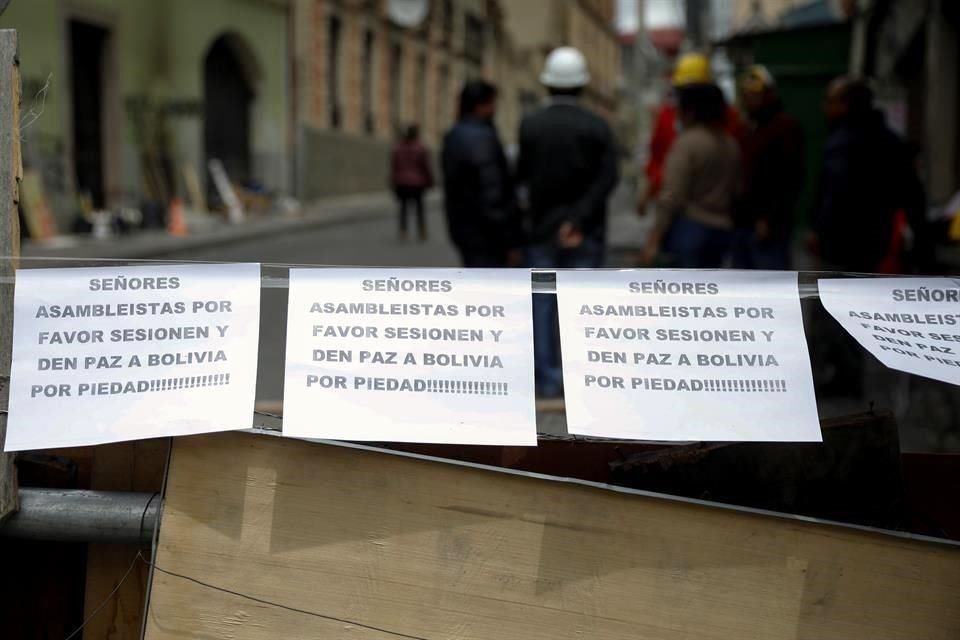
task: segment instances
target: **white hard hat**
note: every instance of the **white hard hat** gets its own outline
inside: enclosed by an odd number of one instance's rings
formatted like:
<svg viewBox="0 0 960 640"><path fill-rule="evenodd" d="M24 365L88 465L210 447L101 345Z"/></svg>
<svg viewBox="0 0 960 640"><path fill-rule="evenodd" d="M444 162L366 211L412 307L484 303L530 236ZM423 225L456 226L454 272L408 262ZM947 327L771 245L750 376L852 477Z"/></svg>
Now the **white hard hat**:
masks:
<svg viewBox="0 0 960 640"><path fill-rule="evenodd" d="M547 87L559 89L570 89L584 87L589 83L590 77L585 57L578 49L571 47L560 47L552 51L547 57L540 80Z"/></svg>

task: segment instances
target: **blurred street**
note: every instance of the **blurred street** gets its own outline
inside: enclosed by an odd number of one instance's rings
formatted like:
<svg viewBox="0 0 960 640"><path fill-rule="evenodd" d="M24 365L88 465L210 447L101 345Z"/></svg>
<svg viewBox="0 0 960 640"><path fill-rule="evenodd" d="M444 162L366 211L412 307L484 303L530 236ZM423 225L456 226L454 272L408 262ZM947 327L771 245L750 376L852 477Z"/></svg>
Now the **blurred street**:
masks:
<svg viewBox="0 0 960 640"><path fill-rule="evenodd" d="M378 211L374 217L353 222L335 223L317 228L272 237L267 241L252 239L231 244L169 254L163 258L190 261L255 261L266 264L341 265L348 266L446 267L458 265L457 257L446 238L439 207L430 207L429 220L433 233L427 242L398 241L393 211ZM261 303L261 339L257 394L258 403L278 401L283 398L283 369L286 322L287 290L283 288L263 288Z"/></svg>
<svg viewBox="0 0 960 640"><path fill-rule="evenodd" d="M236 243L182 252L173 252L162 257L180 260L205 260L229 262L244 261L257 261L262 263L355 266L407 266L440 267L459 266L457 256L447 240L439 207L431 206L429 216L431 236L425 244L409 239L404 242L398 240L392 210L371 212L373 216L354 221L336 222L316 228L271 237L268 241L256 239L245 239Z"/></svg>

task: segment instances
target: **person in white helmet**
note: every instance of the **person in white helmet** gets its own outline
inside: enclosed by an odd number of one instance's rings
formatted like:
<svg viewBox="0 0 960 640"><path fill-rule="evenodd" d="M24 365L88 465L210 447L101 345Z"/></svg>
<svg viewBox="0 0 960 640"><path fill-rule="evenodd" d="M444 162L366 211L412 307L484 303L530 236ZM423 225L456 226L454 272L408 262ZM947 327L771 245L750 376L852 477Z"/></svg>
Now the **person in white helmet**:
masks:
<svg viewBox="0 0 960 640"><path fill-rule="evenodd" d="M527 261L531 268L595 268L604 265L608 198L618 182L617 154L611 129L605 120L580 105L580 96L590 80L587 63L581 52L571 47L561 47L549 53L541 78L550 95L545 107L523 119L520 127L517 166L517 183L527 189L529 205L526 214L528 231ZM555 298L536 295L534 300L535 360L539 393L543 396L560 395L562 382L560 370Z"/></svg>

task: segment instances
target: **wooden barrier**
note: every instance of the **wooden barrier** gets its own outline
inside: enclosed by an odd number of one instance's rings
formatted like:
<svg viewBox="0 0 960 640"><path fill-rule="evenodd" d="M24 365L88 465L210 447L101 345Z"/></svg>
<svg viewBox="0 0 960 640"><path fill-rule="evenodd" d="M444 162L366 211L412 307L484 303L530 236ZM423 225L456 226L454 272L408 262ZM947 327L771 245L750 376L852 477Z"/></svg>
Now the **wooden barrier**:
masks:
<svg viewBox="0 0 960 640"><path fill-rule="evenodd" d="M343 445L327 445L251 434L217 434L174 441L146 624L146 640L193 638L273 639L292 638L516 640L606 638L641 639L945 639L960 638L960 550L957 546L566 481Z"/></svg>
<svg viewBox="0 0 960 640"><path fill-rule="evenodd" d="M19 184L22 174L20 120L21 85L18 57L18 31L9 29L0 29L0 257L0 278L13 280L20 253L20 233L18 209L19 197ZM0 447L5 442L9 393L9 378L12 361L13 301L13 286L0 283L0 410ZM4 454L0 448L0 523L18 509L16 468L13 454ZM1 12L7 3L0 3Z"/></svg>

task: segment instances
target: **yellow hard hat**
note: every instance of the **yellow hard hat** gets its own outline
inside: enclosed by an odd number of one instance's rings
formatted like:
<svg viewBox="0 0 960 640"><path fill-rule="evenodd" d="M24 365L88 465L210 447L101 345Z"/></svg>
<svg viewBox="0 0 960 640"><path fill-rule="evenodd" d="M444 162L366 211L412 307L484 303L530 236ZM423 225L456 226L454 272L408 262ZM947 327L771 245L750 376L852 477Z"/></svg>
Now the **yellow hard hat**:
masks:
<svg viewBox="0 0 960 640"><path fill-rule="evenodd" d="M775 88L775 81L772 75L766 67L762 65L750 65L742 76L740 81L741 89L744 93L762 93L766 90Z"/></svg>
<svg viewBox="0 0 960 640"><path fill-rule="evenodd" d="M709 61L705 55L694 53L689 53L683 55L678 59L674 69L672 81L674 86L679 86L696 83L706 83L712 81L712 74Z"/></svg>

